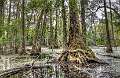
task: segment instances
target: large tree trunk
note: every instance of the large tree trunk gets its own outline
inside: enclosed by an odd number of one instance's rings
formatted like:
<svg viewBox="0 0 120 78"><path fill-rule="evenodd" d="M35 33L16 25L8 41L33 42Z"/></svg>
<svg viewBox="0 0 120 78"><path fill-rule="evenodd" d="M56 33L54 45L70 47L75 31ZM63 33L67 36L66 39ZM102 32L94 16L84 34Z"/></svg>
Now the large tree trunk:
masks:
<svg viewBox="0 0 120 78"><path fill-rule="evenodd" d="M104 9L105 17L106 29L106 33L107 37L106 44L107 47L106 52L111 53L112 53L112 48L110 35L109 26L107 15L107 11L106 6L107 8L106 4L106 0L104 0Z"/></svg>
<svg viewBox="0 0 120 78"><path fill-rule="evenodd" d="M85 49L85 44L83 40L83 37L80 31L80 26L78 16L77 7L76 9L77 5L76 3L75 5L75 0L71 1L72 0L69 1L70 15L70 26L69 33L70 31L69 35L68 48L70 50L83 49ZM73 4L74 4L74 5L73 6Z"/></svg>
<svg viewBox="0 0 120 78"><path fill-rule="evenodd" d="M79 31L81 31L80 29L79 18L78 14L77 10L78 11L77 7L76 0L69 0L69 8L70 12L69 10L70 16L70 23L69 34L69 38L67 46L67 49L64 51L63 52L59 59L60 63L63 68L63 71L68 72L64 74L66 74L66 78L72 78L70 77L72 76L68 77L69 75L67 74L72 73L74 72L70 69L72 68L76 69L76 67L85 66L85 65L87 62L87 60L91 59L95 60L96 59L95 55L92 51L92 50L89 49L85 44L85 42L84 42L82 33Z"/></svg>

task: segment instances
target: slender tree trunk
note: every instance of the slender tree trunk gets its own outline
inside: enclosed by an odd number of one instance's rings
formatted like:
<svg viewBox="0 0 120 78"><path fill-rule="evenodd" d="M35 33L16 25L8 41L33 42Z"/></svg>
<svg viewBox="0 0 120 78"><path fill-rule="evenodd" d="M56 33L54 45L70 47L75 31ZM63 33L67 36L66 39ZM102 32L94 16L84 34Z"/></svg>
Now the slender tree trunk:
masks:
<svg viewBox="0 0 120 78"><path fill-rule="evenodd" d="M42 24L40 28L41 32L40 31L41 37L41 46L47 46L46 43L46 36L47 24L47 14L48 10L45 8L43 18L44 19L40 22L42 22ZM47 7L46 3L48 2L46 1L44 1L44 3L45 7Z"/></svg>
<svg viewBox="0 0 120 78"><path fill-rule="evenodd" d="M3 34L2 28L4 24L4 0L0 0L0 37L2 37L2 32ZM3 52L2 48L2 44L0 44L0 51ZM2 52L2 54L3 54L3 53Z"/></svg>
<svg viewBox="0 0 120 78"><path fill-rule="evenodd" d="M54 29L53 25L52 12L52 5L51 3L50 14L50 26L49 39L49 48L53 49L54 44L53 37L54 37L53 34L54 33L53 30Z"/></svg>
<svg viewBox="0 0 120 78"><path fill-rule="evenodd" d="M116 45L114 37L114 33L113 22L113 17L112 10L110 9L110 15L111 23L110 21L111 25L111 29L112 37L113 45L116 46ZM111 0L109 0L109 2L110 8L111 8Z"/></svg>
<svg viewBox="0 0 120 78"><path fill-rule="evenodd" d="M106 44L107 47L106 52L108 53L112 53L112 48L110 35L109 26L107 14L106 4L106 0L104 0L104 9L105 17L106 29L106 33L107 37Z"/></svg>
<svg viewBox="0 0 120 78"><path fill-rule="evenodd" d="M85 3L86 0L81 0L81 18L82 30L83 39L86 45L86 28L85 15L85 5L86 1Z"/></svg>
<svg viewBox="0 0 120 78"><path fill-rule="evenodd" d="M28 18L27 21L27 25L26 29L30 30L29 29L31 24L31 22L33 15L33 9L29 18L29 16L25 16ZM26 41L30 40L29 39L29 34L28 36L29 32L27 32L26 35Z"/></svg>
<svg viewBox="0 0 120 78"><path fill-rule="evenodd" d="M55 32L55 38L54 36L55 41L54 48L58 48L58 38L57 40L58 36L57 34L59 33L57 33L58 31L58 16L59 18L58 11L59 5L58 4L58 0L56 0L56 19Z"/></svg>
<svg viewBox="0 0 120 78"><path fill-rule="evenodd" d="M8 21L8 26L10 24L11 16L11 0L9 0L9 10Z"/></svg>
<svg viewBox="0 0 120 78"><path fill-rule="evenodd" d="M18 31L20 28L22 27L18 26L15 28L19 29L17 30L15 30L15 41L14 45L15 45L14 49L16 54L18 54L18 49L20 45L19 44L17 41L18 34L19 35L20 35ZM18 0L17 4L16 5L17 9L16 14L16 20L19 20L20 18L20 8L19 7L20 1ZM19 21L16 22L19 23Z"/></svg>
<svg viewBox="0 0 120 78"><path fill-rule="evenodd" d="M46 30L47 26L46 28L47 17L46 19L47 14L45 12L44 17L42 29L42 34L41 32L42 37L41 38L41 45L46 46L46 41L45 43L46 39L45 41L46 35Z"/></svg>
<svg viewBox="0 0 120 78"><path fill-rule="evenodd" d="M62 13L63 25L63 48L66 49L67 45L67 24L66 11L65 4L64 6L65 0L62 0Z"/></svg>
<svg viewBox="0 0 120 78"><path fill-rule="evenodd" d="M39 36L38 38L39 35L40 23L39 21L41 20L40 17L39 17L36 28L35 29L35 35L33 39L33 44L32 48L33 54L40 52L41 52L41 45L39 43Z"/></svg>
<svg viewBox="0 0 120 78"><path fill-rule="evenodd" d="M11 0L9 0L9 9L8 14L9 12L8 18L7 24L8 23L7 25L10 26L11 16ZM9 40L10 46L10 48L13 48L12 43L12 32L13 31L9 32L9 29L7 33L7 38L11 37L10 38L10 42ZM9 35L10 35L10 36L9 37Z"/></svg>
<svg viewBox="0 0 120 78"><path fill-rule="evenodd" d="M0 32L2 32L1 29L4 23L4 19L3 21L4 15L4 0L0 0ZM1 33L0 36L1 38Z"/></svg>
<svg viewBox="0 0 120 78"><path fill-rule="evenodd" d="M25 52L25 0L22 0L22 21L21 19L22 23L22 50L21 54L24 54Z"/></svg>
<svg viewBox="0 0 120 78"><path fill-rule="evenodd" d="M33 43L32 50L34 52L38 52L36 53L41 52L41 38L40 27L40 23L44 13L44 9L42 9L41 12L40 16L38 18L37 24L35 30L35 35L33 39ZM39 33L40 33L40 34L39 35Z"/></svg>
<svg viewBox="0 0 120 78"><path fill-rule="evenodd" d="M17 46L17 32L19 28L18 28L18 26L15 26L14 30L12 32L14 33L12 34L13 41L12 41L13 43L12 43L12 48L13 48L14 52L16 54L18 53L18 46ZM11 10L14 9L13 11L13 15L14 13L17 13L15 10L15 9L17 7L17 5L19 2L18 0L16 5L16 1L12 1L12 0L10 0L11 2L9 6L10 8L9 8L9 13L11 13ZM11 14L9 15L9 17L8 17L8 25L10 25L10 21L11 21ZM18 20L17 14L14 15L14 18L15 20ZM14 3L14 5L13 8L11 8L12 6L11 5L12 3ZM16 21L16 24L18 24L18 21ZM17 8L18 9L18 8ZM17 11L18 11L18 10Z"/></svg>

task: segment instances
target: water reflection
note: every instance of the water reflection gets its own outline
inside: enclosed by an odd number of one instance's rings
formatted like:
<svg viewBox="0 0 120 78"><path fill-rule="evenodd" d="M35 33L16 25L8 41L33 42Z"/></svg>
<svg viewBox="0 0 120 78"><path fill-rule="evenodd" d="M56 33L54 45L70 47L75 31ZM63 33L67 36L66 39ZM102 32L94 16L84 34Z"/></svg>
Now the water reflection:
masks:
<svg viewBox="0 0 120 78"><path fill-rule="evenodd" d="M110 64L108 65L101 65L97 66L94 68L84 68L81 70L83 75L86 74L86 75L90 75L91 78L120 78L119 74L120 76L120 59L118 59L111 57L104 56L100 55L96 55L97 57L103 60L108 63ZM54 72L52 78L65 78L63 76L63 72L61 71L60 66L59 66L56 64L49 64L54 68L52 69ZM2 57L4 58L0 58L4 61L0 62L1 64L5 64L3 68L5 69L10 67L10 60L7 60L9 59ZM98 51L95 51L103 54L104 54L104 52L96 50ZM26 58L26 62L27 61L31 61L31 59L29 60ZM46 74L45 78L49 77L48 76L48 74ZM8 64L6 64L7 61ZM24 60L25 60L25 59L21 59ZM101 51L101 48L100 49Z"/></svg>

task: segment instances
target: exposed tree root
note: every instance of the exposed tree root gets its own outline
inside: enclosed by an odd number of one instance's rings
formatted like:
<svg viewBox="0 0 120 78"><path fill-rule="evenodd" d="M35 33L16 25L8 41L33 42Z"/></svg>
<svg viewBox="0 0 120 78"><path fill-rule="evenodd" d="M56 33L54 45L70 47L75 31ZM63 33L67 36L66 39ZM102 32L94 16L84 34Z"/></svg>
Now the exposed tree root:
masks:
<svg viewBox="0 0 120 78"><path fill-rule="evenodd" d="M68 61L72 63L84 64L86 61L86 60L91 59L96 59L95 54L91 51L93 50L87 50L78 49L74 50L71 50L65 51L62 53L60 59L59 57L59 62Z"/></svg>
<svg viewBox="0 0 120 78"><path fill-rule="evenodd" d="M89 64L92 63L95 65L94 63L101 64L106 62L100 60L96 57L95 56L94 52L91 50L87 50L77 49L75 50L71 50L65 51L63 52L58 60L59 60L59 63L62 69L65 73L66 74L71 74L69 73L74 74L76 73L73 71L78 71L78 69L80 73L80 69L82 69L84 67L88 67ZM71 78L74 76L68 76L70 77L65 77L67 78ZM75 78L79 78L80 76L79 77L75 77ZM85 78L87 77L82 77ZM89 76L88 78L90 78Z"/></svg>

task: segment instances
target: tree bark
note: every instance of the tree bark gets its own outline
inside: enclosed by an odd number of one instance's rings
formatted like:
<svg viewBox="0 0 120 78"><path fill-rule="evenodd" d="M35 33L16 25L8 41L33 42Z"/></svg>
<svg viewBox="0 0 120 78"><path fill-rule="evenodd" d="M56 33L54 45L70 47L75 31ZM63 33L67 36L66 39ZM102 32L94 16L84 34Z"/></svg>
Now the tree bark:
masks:
<svg viewBox="0 0 120 78"><path fill-rule="evenodd" d="M35 35L33 39L33 43L32 50L34 52L38 52L36 53L41 52L41 33L39 32L40 28L40 23L44 13L44 8L43 10L42 8L41 13L38 18L37 23L35 30ZM40 33L40 34L39 35L39 33ZM33 52L33 54L34 54L34 53Z"/></svg>
<svg viewBox="0 0 120 78"><path fill-rule="evenodd" d="M105 17L106 29L106 34L107 38L106 43L107 48L106 51L108 53L112 53L112 48L110 35L109 26L107 14L106 4L106 0L104 0L104 9Z"/></svg>
<svg viewBox="0 0 120 78"><path fill-rule="evenodd" d="M76 67L85 66L85 65L87 62L87 60L92 59L96 59L95 55L85 44L84 39L83 41L83 36L80 29L79 18L78 13L77 4L76 0L69 0L69 9L70 21L69 36L67 47L68 48L64 51L63 52L59 59L58 60L60 61L61 67L62 67L64 72L66 72L65 74L66 78L72 78L76 77L77 73L73 76L72 77L73 69L77 70L76 69Z"/></svg>
<svg viewBox="0 0 120 78"><path fill-rule="evenodd" d="M14 49L16 54L20 53L18 51L19 46L20 46L17 41L17 39L18 35L22 35L17 31L19 30L15 30L15 41L14 45L15 45ZM20 1L18 0L18 2L16 4L17 9L16 14L17 12L16 16L16 20L19 20L20 18L20 6L19 8L20 4ZM22 27L18 26L15 28L19 29ZM16 22L19 23L19 21Z"/></svg>
<svg viewBox="0 0 120 78"><path fill-rule="evenodd" d="M114 32L113 21L113 17L112 10L110 9L110 15L111 23L110 21L111 25L111 29L112 39L111 40L113 41L113 45L116 46L116 44L114 36ZM111 0L109 0L109 4L110 8L111 8L112 4L111 6Z"/></svg>
<svg viewBox="0 0 120 78"><path fill-rule="evenodd" d="M41 41L41 45L44 46L48 46L46 45L46 41L45 38L46 40L46 35L47 25L46 24L47 20L46 16L47 18L47 13L45 13L44 16L43 20L42 31L41 36L42 34Z"/></svg>
<svg viewBox="0 0 120 78"><path fill-rule="evenodd" d="M58 11L59 7L58 0L56 0L56 22L55 29L55 33L54 40L55 38L54 48L58 48L58 38L57 40L58 37L57 33L58 35L57 31L58 33L58 16L59 18Z"/></svg>
<svg viewBox="0 0 120 78"><path fill-rule="evenodd" d="M74 0L73 1L71 0L69 2L70 16L70 26L69 33L70 31L69 36L68 47L70 50L81 49L85 49L86 47L85 48L85 43L83 39L83 37L80 31L80 26L78 16L79 18L78 14L77 9L78 11L76 1Z"/></svg>
<svg viewBox="0 0 120 78"><path fill-rule="evenodd" d="M11 0L9 0L9 10L8 21L8 26L10 24L11 16Z"/></svg>
<svg viewBox="0 0 120 78"><path fill-rule="evenodd" d="M86 1L85 3L86 0L81 0L81 18L82 30L83 39L86 45L86 28L85 15L85 5Z"/></svg>
<svg viewBox="0 0 120 78"><path fill-rule="evenodd" d="M53 31L54 30L54 27L53 27L53 18L52 17L53 15L52 15L53 10L52 10L52 4L51 4L51 8L50 8L50 26L49 29L50 29L50 32L49 32L49 40L48 43L49 43L49 48L53 49L54 48L54 41L53 41L54 40L54 35L53 35L55 33ZM52 2L51 2L52 3Z"/></svg>
<svg viewBox="0 0 120 78"><path fill-rule="evenodd" d="M62 13L63 25L63 48L66 49L67 45L67 24L66 11L65 4L64 6L65 0L62 0Z"/></svg>
<svg viewBox="0 0 120 78"><path fill-rule="evenodd" d="M2 37L2 32L3 34L2 28L4 24L4 0L0 0L0 37ZM3 52L2 49L2 44L0 42L0 51ZM2 54L3 54L3 53L2 52Z"/></svg>
<svg viewBox="0 0 120 78"><path fill-rule="evenodd" d="M22 14L21 12L22 17L21 22L22 20L22 52L19 54L24 54L25 52L25 12L24 14L25 8L25 0L22 0Z"/></svg>
<svg viewBox="0 0 120 78"><path fill-rule="evenodd" d="M9 13L7 21L7 25L10 26L11 18L11 5L12 1L10 0L9 1L9 9L8 13ZM12 41L13 35L12 34L12 30L10 33L9 31L8 29L7 34L7 38L11 37L10 38L9 42L10 44L9 43L11 50L13 47L12 43L13 45Z"/></svg>

